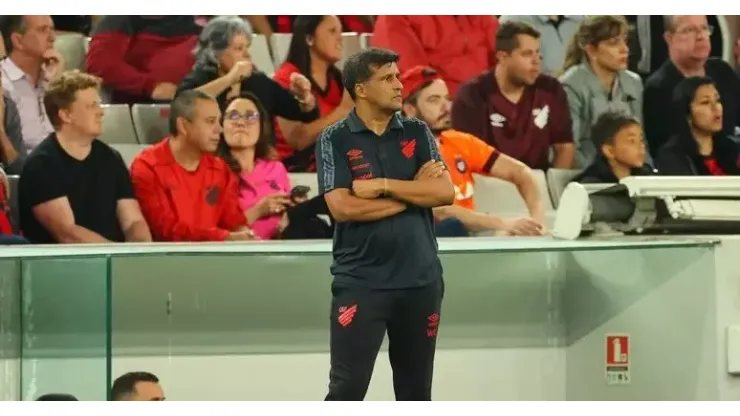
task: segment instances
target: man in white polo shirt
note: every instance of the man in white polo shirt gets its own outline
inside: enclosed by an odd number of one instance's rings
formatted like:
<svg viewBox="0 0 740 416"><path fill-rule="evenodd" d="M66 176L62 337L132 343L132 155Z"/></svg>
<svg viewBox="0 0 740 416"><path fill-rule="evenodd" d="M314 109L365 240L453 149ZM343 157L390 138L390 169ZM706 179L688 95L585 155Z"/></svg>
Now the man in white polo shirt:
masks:
<svg viewBox="0 0 740 416"><path fill-rule="evenodd" d="M34 148L54 130L45 112L43 104L44 89L47 82L60 76L64 69L64 63L61 54L54 49L55 31L51 16L43 15L6 15L0 17L0 29L7 55L0 63L0 73L4 87L15 103L21 118L23 140L29 150Z"/></svg>

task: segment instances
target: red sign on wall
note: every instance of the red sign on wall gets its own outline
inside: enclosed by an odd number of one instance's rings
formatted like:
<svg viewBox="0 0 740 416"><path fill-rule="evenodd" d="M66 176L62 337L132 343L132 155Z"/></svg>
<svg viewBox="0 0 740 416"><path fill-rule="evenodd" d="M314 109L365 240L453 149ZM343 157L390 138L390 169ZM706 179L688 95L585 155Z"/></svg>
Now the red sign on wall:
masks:
<svg viewBox="0 0 740 416"><path fill-rule="evenodd" d="M606 364L609 366L629 365L629 337L625 335L607 335L606 340Z"/></svg>
<svg viewBox="0 0 740 416"><path fill-rule="evenodd" d="M606 334L606 349L605 366L607 383L610 385L620 385L629 384L631 379L630 368L630 337L627 335L612 335Z"/></svg>

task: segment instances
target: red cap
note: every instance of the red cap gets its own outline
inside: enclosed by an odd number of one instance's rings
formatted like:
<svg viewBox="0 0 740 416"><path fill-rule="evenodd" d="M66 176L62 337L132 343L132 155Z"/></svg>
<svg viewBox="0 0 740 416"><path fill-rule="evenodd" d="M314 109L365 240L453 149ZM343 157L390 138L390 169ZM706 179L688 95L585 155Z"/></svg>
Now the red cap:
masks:
<svg viewBox="0 0 740 416"><path fill-rule="evenodd" d="M402 94L402 98L405 102L407 98L426 84L438 79L442 79L440 75L433 68L424 66L415 66L402 74L401 79L403 85Z"/></svg>

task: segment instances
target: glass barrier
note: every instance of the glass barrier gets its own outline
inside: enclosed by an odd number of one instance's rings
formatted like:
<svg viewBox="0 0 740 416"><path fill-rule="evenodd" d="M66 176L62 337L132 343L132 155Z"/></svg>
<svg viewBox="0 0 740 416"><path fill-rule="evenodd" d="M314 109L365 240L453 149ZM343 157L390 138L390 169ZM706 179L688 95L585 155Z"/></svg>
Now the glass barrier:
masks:
<svg viewBox="0 0 740 416"><path fill-rule="evenodd" d="M0 401L19 400L20 395L19 385L20 375L21 339L20 316L21 312L20 301L20 261L13 259L1 259L0 264Z"/></svg>
<svg viewBox="0 0 740 416"><path fill-rule="evenodd" d="M108 261L106 257L89 258L81 257L66 258L44 258L24 259L21 263L21 305L22 351L20 384L22 400L34 400L42 394L55 393L71 394L82 400L106 400L108 396L110 357L109 329Z"/></svg>
<svg viewBox="0 0 740 416"><path fill-rule="evenodd" d="M253 244L174 244L65 247L44 249L10 249L0 255L0 360L12 363L20 353L20 397L27 401L49 392L71 393L83 400L106 400L111 379L127 371L150 371L161 377L168 397L175 400L317 400L325 394L329 366L330 242L275 243ZM511 399L520 400L565 399L566 347L692 265L705 267L715 243L711 240L559 241L548 239L480 239L440 240L446 285L435 370L435 400ZM374 377L368 399L392 399L391 380L381 371ZM389 365L379 358L377 366Z"/></svg>

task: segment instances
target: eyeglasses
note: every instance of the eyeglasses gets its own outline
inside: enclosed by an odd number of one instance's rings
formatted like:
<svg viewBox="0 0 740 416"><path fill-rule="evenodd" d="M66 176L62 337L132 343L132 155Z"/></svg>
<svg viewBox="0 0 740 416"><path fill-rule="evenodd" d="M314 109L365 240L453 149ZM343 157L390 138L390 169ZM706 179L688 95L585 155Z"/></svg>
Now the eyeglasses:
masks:
<svg viewBox="0 0 740 416"><path fill-rule="evenodd" d="M224 120L235 122L243 119L246 123L251 124L259 121L261 117L260 116L259 112L253 111L248 111L242 114L237 111L231 111L225 114Z"/></svg>
<svg viewBox="0 0 740 416"><path fill-rule="evenodd" d="M695 27L690 27L684 28L676 32L677 34L682 35L690 35L695 37L699 35L711 36L714 31L714 26L709 26L697 27L693 26Z"/></svg>

